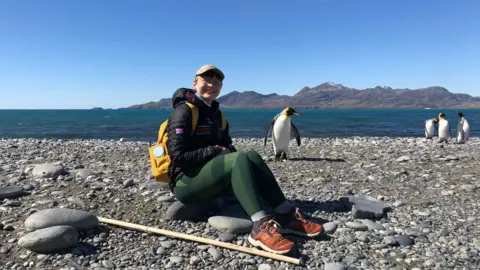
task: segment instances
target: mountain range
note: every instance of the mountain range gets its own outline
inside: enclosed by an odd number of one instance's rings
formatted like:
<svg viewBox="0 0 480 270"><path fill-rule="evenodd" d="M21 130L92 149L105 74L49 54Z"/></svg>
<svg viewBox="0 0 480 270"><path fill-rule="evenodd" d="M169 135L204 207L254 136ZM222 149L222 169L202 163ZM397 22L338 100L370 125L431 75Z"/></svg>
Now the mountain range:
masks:
<svg viewBox="0 0 480 270"><path fill-rule="evenodd" d="M223 108L283 108L287 106L302 108L480 108L480 97L473 97L467 94L453 93L442 87L437 86L415 89L393 89L389 87L378 86L361 90L353 88L346 87L341 84L327 82L312 88L305 87L292 96L284 95L279 95L275 93L269 94L261 94L254 91L234 91L217 98ZM172 108L171 98L165 98L158 101L152 101L147 103L130 106L122 109L161 109Z"/></svg>

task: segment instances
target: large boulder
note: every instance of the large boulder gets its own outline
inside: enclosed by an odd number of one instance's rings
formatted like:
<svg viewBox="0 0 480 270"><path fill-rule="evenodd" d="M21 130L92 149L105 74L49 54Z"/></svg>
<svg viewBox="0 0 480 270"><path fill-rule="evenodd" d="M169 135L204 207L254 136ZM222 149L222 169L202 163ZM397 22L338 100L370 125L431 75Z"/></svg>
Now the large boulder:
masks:
<svg viewBox="0 0 480 270"><path fill-rule="evenodd" d="M352 212L353 218L358 219L370 219L374 220L377 219L386 218L387 214L392 208L384 202L376 199L370 196L364 195L352 195L350 196L345 196L340 198L340 200L346 207L351 208Z"/></svg>
<svg viewBox="0 0 480 270"><path fill-rule="evenodd" d="M0 187L0 200L2 200L8 198L16 198L22 195L24 191L24 187L18 186L7 186L3 187Z"/></svg>
<svg viewBox="0 0 480 270"><path fill-rule="evenodd" d="M78 234L77 230L73 227L69 226L54 226L48 228L40 229L27 234L21 237L18 242L19 246L38 253L48 253L68 248L75 245L78 240Z"/></svg>
<svg viewBox="0 0 480 270"><path fill-rule="evenodd" d="M49 208L51 209L46 209L36 212L26 218L25 222L25 226L30 229L38 229L50 227L54 226L65 225L71 226L77 229L89 229L98 226L99 222L98 218L94 215L90 213L83 211L74 209L64 208Z"/></svg>
<svg viewBox="0 0 480 270"><path fill-rule="evenodd" d="M39 164L35 166L32 172L33 176L37 177L48 178L56 178L56 177L65 173L63 166L54 164L52 163L42 163L44 164Z"/></svg>

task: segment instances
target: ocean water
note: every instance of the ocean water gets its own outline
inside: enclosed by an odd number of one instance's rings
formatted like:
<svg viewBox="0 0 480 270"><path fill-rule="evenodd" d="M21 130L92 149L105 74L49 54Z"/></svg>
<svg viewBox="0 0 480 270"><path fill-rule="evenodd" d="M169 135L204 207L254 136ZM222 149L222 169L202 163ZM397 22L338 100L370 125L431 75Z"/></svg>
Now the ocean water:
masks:
<svg viewBox="0 0 480 270"><path fill-rule="evenodd" d="M156 140L159 125L167 118L171 110L163 110L0 110L0 138L47 138L70 139L110 139L117 140L122 137L128 140L151 141ZM444 112L450 123L453 136L458 122L457 109L309 109L297 109L301 116L293 116L293 120L301 135L307 137L346 137L357 136L424 137L424 120L437 117L440 112ZM272 118L282 110L276 109L222 109L230 124L230 132L232 137L250 137L263 138ZM480 133L480 129L476 123L480 123L480 109L461 109L471 126L471 136L478 137Z"/></svg>

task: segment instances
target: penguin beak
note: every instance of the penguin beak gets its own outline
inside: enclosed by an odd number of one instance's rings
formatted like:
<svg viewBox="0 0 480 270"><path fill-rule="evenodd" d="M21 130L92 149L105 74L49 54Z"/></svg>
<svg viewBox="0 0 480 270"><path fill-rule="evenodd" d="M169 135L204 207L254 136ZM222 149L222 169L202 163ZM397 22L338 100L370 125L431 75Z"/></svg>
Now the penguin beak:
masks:
<svg viewBox="0 0 480 270"><path fill-rule="evenodd" d="M300 114L296 112L293 112L294 115L299 116L300 116Z"/></svg>

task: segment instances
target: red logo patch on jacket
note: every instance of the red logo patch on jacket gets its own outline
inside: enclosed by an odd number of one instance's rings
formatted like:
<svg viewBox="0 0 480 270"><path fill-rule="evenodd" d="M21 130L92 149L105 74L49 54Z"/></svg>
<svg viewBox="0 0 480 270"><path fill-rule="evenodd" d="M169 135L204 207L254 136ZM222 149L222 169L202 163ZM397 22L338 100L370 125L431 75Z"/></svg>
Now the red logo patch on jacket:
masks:
<svg viewBox="0 0 480 270"><path fill-rule="evenodd" d="M211 127L209 126L198 126L195 131L195 134L198 135L210 135L212 134Z"/></svg>

